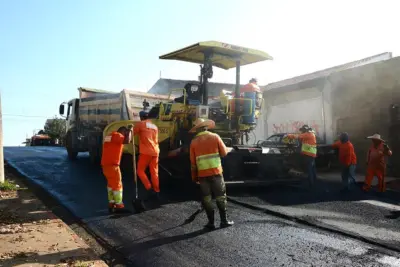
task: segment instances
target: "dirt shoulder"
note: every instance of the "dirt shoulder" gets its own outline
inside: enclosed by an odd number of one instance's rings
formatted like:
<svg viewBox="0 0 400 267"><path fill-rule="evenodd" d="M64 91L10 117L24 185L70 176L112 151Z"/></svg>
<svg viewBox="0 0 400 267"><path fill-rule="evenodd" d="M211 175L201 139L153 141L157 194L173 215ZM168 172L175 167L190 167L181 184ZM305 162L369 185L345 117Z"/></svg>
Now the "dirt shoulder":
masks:
<svg viewBox="0 0 400 267"><path fill-rule="evenodd" d="M80 237L79 237L61 220L56 216L28 189L25 186L20 178L14 175L6 169L6 180L10 181L20 186L17 191L10 191L0 190L0 267L23 266L55 266L98 267L107 266ZM14 187L11 183L10 187Z"/></svg>

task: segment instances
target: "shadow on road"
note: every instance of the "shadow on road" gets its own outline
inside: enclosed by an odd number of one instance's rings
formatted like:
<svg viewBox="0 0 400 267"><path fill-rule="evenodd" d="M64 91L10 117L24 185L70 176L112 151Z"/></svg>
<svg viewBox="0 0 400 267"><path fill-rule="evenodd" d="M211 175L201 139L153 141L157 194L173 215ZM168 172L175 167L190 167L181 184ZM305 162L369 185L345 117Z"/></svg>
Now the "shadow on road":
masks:
<svg viewBox="0 0 400 267"><path fill-rule="evenodd" d="M391 219L396 219L400 218L400 211L392 211L390 215L385 216L386 218Z"/></svg>
<svg viewBox="0 0 400 267"><path fill-rule="evenodd" d="M240 188L233 188L228 190L228 195L234 197L246 198L247 197L256 197L262 201L275 205L286 206L291 206L326 202L345 201L357 201L374 199L378 199L383 202L391 204L398 205L400 201L400 196L388 191L382 194L372 191L368 193L363 192L361 189L362 184L358 183L351 192L341 192L341 186L340 181L336 182L328 181L319 181L314 190L309 189L306 183L277 184L264 187L254 187L244 190Z"/></svg>
<svg viewBox="0 0 400 267"><path fill-rule="evenodd" d="M134 252L135 254L140 252L141 251L146 251L150 249L169 244L184 240L187 240L201 235L210 232L204 229L201 229L196 231L179 235L164 237L150 240L125 246L120 251Z"/></svg>

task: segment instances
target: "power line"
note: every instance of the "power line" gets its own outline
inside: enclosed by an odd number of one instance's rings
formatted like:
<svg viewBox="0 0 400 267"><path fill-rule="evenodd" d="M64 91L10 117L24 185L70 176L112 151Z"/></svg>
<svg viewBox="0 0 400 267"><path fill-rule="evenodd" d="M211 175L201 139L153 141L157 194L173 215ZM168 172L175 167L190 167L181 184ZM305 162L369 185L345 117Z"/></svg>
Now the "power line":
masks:
<svg viewBox="0 0 400 267"><path fill-rule="evenodd" d="M31 115L14 114L9 114L3 113L2 115L4 116L19 117L35 118L45 118L49 119L51 117L47 116Z"/></svg>

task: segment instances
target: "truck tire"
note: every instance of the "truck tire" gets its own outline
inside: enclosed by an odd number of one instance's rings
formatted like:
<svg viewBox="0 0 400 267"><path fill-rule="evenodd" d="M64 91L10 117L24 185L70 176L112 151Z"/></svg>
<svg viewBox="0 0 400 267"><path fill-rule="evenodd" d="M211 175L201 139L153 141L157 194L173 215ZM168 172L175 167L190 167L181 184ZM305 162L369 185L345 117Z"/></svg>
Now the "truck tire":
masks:
<svg viewBox="0 0 400 267"><path fill-rule="evenodd" d="M78 152L73 150L72 145L72 137L70 133L67 134L66 143L66 147L69 161L70 160L75 160L77 158Z"/></svg>
<svg viewBox="0 0 400 267"><path fill-rule="evenodd" d="M96 164L100 163L100 155L99 151L97 147L90 147L89 150L89 157L92 164Z"/></svg>
<svg viewBox="0 0 400 267"><path fill-rule="evenodd" d="M76 160L78 153L79 152L73 151L69 148L67 146L67 150L68 158L71 160Z"/></svg>

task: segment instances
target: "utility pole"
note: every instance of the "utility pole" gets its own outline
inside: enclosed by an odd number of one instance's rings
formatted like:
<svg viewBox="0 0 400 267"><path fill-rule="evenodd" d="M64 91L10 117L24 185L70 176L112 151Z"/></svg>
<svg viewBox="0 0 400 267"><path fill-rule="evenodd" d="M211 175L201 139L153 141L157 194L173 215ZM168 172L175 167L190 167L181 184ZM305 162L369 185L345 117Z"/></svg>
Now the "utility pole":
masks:
<svg viewBox="0 0 400 267"><path fill-rule="evenodd" d="M3 146L3 137L2 120L2 115L1 98L1 92L0 94L0 183L4 183L4 163Z"/></svg>

